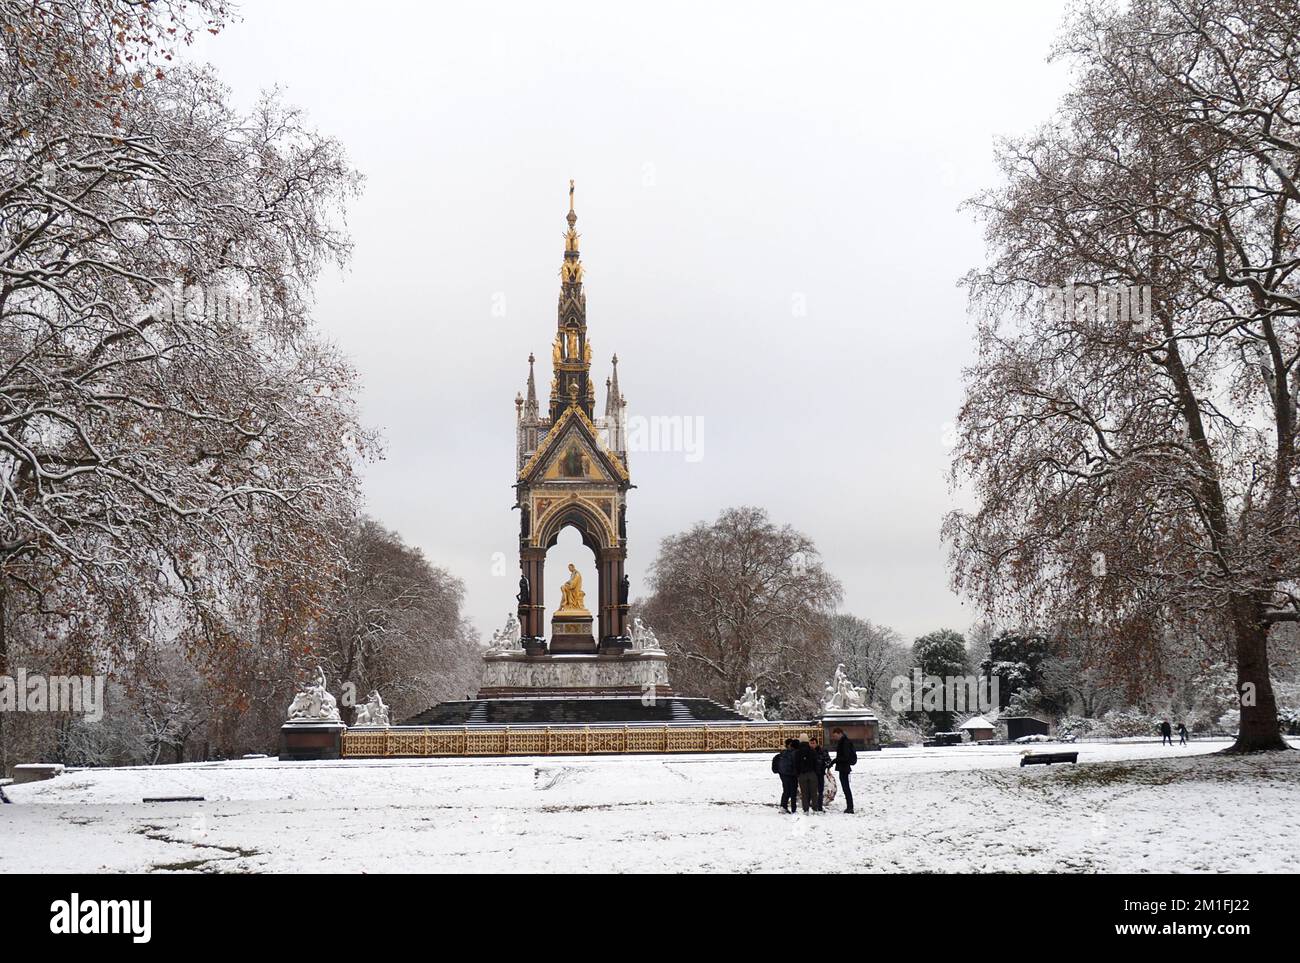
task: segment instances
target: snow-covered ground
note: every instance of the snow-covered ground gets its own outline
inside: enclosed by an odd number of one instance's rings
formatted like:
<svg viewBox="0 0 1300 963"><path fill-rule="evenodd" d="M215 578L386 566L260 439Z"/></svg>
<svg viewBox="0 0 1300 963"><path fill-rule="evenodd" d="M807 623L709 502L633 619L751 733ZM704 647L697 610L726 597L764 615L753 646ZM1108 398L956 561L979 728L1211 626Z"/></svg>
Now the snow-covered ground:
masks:
<svg viewBox="0 0 1300 963"><path fill-rule="evenodd" d="M282 763L274 759L129 769L71 770L51 781L5 787L15 805L0 805L0 872L172 871L373 872L416 871L804 871L1300 872L1300 752L1237 758L1207 755L1227 744L1205 742L1171 749L1154 743L1078 745L1079 766L1018 767L1022 746L963 747L865 752L854 775L857 815L846 816L839 798L825 814L791 817L778 810L779 784L766 754L342 761L330 763ZM143 796L204 796L205 802L141 803Z"/></svg>

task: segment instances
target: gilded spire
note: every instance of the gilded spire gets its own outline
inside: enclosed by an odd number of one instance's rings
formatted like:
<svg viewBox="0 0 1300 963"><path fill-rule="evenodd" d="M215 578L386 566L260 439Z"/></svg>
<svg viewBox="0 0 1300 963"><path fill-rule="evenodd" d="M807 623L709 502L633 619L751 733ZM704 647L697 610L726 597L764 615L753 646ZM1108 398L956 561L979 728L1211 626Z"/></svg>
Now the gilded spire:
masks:
<svg viewBox="0 0 1300 963"><path fill-rule="evenodd" d="M564 254L560 272L561 288L559 302L557 334L552 349L554 375L550 405L551 421L557 420L567 406L574 405L581 407L589 418L593 417L594 389L590 381L591 347L586 336L585 296L582 285L584 271L579 252L579 236L576 230L575 191L574 181L570 179L569 190L570 207L566 217L568 226L565 236Z"/></svg>
<svg viewBox="0 0 1300 963"><path fill-rule="evenodd" d="M574 209L574 181L570 180L569 196L570 208L566 218L569 227L565 234L565 241L564 258L561 269L561 278L564 285L581 283L583 270L580 259L579 246L579 235L576 231L576 224L577 216Z"/></svg>

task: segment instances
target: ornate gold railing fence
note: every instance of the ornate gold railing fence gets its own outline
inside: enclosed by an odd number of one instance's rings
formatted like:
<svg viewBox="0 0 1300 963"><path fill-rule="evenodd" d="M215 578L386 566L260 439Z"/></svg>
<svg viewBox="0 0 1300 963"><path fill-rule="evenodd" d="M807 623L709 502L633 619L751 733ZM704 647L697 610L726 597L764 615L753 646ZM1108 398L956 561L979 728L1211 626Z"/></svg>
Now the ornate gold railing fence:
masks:
<svg viewBox="0 0 1300 963"><path fill-rule="evenodd" d="M342 735L343 758L588 754L682 753L776 751L784 747L785 740L820 731L820 723L779 722L770 724L692 725L627 725L527 727L466 726L462 727L395 727L387 729L352 729Z"/></svg>

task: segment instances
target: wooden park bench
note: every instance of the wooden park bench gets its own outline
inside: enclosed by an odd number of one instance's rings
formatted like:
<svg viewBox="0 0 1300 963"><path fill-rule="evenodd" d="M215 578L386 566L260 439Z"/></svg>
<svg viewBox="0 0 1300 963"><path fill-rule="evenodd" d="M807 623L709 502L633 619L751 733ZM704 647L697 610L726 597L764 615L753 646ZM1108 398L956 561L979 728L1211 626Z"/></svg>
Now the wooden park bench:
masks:
<svg viewBox="0 0 1300 963"><path fill-rule="evenodd" d="M1040 764L1049 765L1056 763L1068 763L1077 764L1078 752L1060 752L1028 753L1021 756L1020 766Z"/></svg>

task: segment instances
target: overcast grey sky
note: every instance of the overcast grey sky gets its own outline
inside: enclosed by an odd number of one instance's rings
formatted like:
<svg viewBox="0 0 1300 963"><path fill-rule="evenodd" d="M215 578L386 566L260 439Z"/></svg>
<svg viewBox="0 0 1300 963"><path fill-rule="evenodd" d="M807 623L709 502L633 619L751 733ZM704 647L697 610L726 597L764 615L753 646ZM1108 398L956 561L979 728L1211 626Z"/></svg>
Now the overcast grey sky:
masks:
<svg viewBox="0 0 1300 963"><path fill-rule="evenodd" d="M363 418L385 434L387 457L365 471L368 511L466 581L469 614L486 635L513 609L518 521L513 505L514 403L532 350L542 360L538 388L547 389L569 178L575 179L595 373L602 386L615 351L630 415L679 415L703 419L703 457L691 463L682 452L632 454L628 570L637 596L661 538L742 503L759 505L812 537L845 589L844 610L895 627L909 638L940 626L967 629L975 613L951 593L939 525L951 503L944 438L960 403L960 369L971 357L972 320L956 282L984 253L978 226L956 209L963 198L994 182L993 143L1045 121L1063 86L1064 70L1044 62L1062 14L1056 2L768 4L750 3L383 4L245 0L241 21L196 47L245 103L273 84L345 145L368 183L349 214L356 254L347 274L325 276L318 288L320 325L352 356L364 379ZM574 537L551 553L595 571Z"/></svg>

